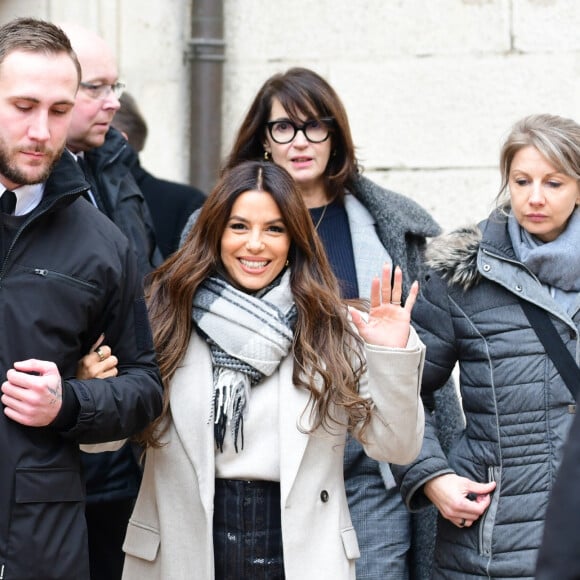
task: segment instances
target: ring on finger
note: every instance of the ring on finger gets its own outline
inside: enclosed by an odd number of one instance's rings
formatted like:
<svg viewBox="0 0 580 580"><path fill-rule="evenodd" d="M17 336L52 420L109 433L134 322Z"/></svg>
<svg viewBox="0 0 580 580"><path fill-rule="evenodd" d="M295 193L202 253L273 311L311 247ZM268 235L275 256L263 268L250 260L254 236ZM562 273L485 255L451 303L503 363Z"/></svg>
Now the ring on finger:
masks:
<svg viewBox="0 0 580 580"><path fill-rule="evenodd" d="M458 526L463 528L466 524L466 519L464 518L462 518L459 524L460 525Z"/></svg>
<svg viewBox="0 0 580 580"><path fill-rule="evenodd" d="M99 348L95 349L96 354L98 355L101 362L104 360L105 360L106 357L101 347L97 347Z"/></svg>
<svg viewBox="0 0 580 580"><path fill-rule="evenodd" d="M401 301L391 301L391 304L396 305L401 305Z"/></svg>

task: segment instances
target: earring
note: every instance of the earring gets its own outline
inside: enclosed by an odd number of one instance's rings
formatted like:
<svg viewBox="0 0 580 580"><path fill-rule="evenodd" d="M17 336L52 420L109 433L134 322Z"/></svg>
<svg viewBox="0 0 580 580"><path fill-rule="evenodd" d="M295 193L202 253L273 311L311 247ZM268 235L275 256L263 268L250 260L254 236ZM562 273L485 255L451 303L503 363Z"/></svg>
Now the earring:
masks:
<svg viewBox="0 0 580 580"><path fill-rule="evenodd" d="M264 159L265 161L269 161L269 152L265 150L264 153Z"/></svg>
<svg viewBox="0 0 580 580"><path fill-rule="evenodd" d="M289 260L286 260L285 266L288 267L290 263L289 264Z"/></svg>

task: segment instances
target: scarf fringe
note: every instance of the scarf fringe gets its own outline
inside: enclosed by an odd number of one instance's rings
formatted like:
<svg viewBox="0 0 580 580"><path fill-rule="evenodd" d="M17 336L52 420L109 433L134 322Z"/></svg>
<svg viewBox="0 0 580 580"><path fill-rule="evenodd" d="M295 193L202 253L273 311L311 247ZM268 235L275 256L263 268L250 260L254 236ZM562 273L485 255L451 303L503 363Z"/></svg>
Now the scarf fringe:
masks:
<svg viewBox="0 0 580 580"><path fill-rule="evenodd" d="M236 451L244 445L243 427L248 411L251 388L276 371L281 361L291 351L293 340L293 331L296 319L296 311L290 286L290 271L286 270L279 278L258 294L249 294L235 288L222 278L210 277L201 284L194 297L192 308L192 319L198 331L208 343L212 355L214 391L211 402L210 420L214 425L214 433L217 446L222 453L228 428L231 432Z"/></svg>
<svg viewBox="0 0 580 580"><path fill-rule="evenodd" d="M243 449L244 440L243 433L243 420L248 411L248 404L250 396L250 381L246 374L229 369L218 368L216 373L212 409L212 417L214 425L214 432L216 443L222 453L228 426L230 429L236 452L239 452L238 439L241 439L241 449Z"/></svg>

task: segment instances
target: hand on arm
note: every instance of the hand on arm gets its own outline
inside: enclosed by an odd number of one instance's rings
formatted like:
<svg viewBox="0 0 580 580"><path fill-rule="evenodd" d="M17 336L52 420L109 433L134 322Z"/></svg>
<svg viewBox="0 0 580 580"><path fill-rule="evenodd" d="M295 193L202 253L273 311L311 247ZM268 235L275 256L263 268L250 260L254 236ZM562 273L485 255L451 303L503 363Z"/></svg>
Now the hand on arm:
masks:
<svg viewBox="0 0 580 580"><path fill-rule="evenodd" d="M459 527L470 527L485 511L489 506L491 499L491 494L496 486L496 482L484 483L478 483L455 474L445 474L432 479L424 484L424 493L437 508L443 517Z"/></svg>
<svg viewBox="0 0 580 580"><path fill-rule="evenodd" d="M117 357L113 355L110 347L102 344L104 340L104 335L102 334L91 348L89 353L84 356L78 363L77 368L76 378L83 380L98 378L104 379L117 376L118 372L117 366L118 362Z"/></svg>
<svg viewBox="0 0 580 580"><path fill-rule="evenodd" d="M393 282L391 287L391 269L390 265L384 265L381 280L377 277L373 280L371 288L370 311L366 322L362 314L354 308L350 308L352 319L362 338L369 344L389 347L406 348L409 337L410 329L411 313L417 297L419 287L417 282L413 282L404 305L401 305L402 295L402 281L403 277L401 269L397 266L394 271Z"/></svg>

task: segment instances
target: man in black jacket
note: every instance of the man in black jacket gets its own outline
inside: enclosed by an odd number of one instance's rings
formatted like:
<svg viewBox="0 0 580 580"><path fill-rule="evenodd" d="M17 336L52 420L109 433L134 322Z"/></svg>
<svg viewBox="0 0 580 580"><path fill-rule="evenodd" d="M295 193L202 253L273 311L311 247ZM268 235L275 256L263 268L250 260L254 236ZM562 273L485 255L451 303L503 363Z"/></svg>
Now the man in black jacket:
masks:
<svg viewBox="0 0 580 580"><path fill-rule="evenodd" d="M92 187L90 197L91 202L110 218L128 238L137 256L140 271L144 277L164 260L156 243L154 228L149 209L141 191L131 174L130 167L133 157L127 142L119 132L111 127L113 118L120 106L119 98L125 86L119 81L118 71L114 55L104 40L93 32L77 25L67 23L62 26L68 36L82 66L82 79L76 99L71 122L67 137L67 148L78 157Z"/></svg>
<svg viewBox="0 0 580 580"><path fill-rule="evenodd" d="M128 242L115 225L81 197L89 187L70 152L63 151L80 78L80 66L67 37L58 27L36 19L18 19L0 27L0 205L5 213L0 213L0 324L5 336L0 343L0 374L7 379L1 384L0 445L0 577L12 580L50 579L57 580L89 580L89 569L83 488L78 445L125 439L143 429L161 410L162 391L135 257ZM110 379L75 380L77 362L103 332L119 359L118 376ZM1 200L11 197L17 201L12 209Z"/></svg>
<svg viewBox="0 0 580 580"><path fill-rule="evenodd" d="M70 127L67 136L67 148L77 155L91 185L89 200L116 224L127 237L136 255L140 274L142 279L163 260L156 243L154 229L146 202L130 171L130 164L133 154L122 134L110 126L113 118L120 105L119 98L124 86L119 81L115 57L105 40L92 31L74 24L62 25L79 59L82 69L82 80L77 94ZM120 450L82 456L86 482L87 500L86 516L88 525L91 580L117 580L121 577L123 561L122 543L141 479L141 471L137 458L139 450L127 443ZM110 347L109 337L105 336L105 342Z"/></svg>

